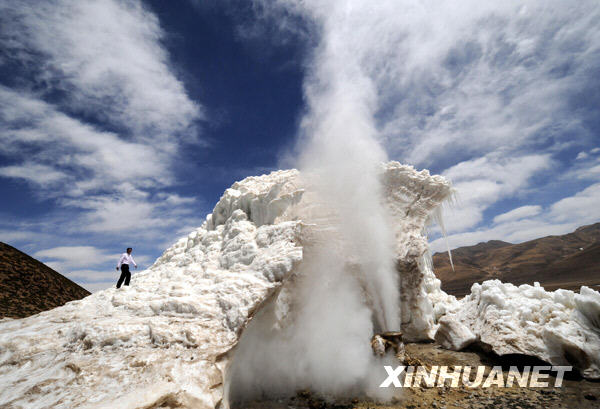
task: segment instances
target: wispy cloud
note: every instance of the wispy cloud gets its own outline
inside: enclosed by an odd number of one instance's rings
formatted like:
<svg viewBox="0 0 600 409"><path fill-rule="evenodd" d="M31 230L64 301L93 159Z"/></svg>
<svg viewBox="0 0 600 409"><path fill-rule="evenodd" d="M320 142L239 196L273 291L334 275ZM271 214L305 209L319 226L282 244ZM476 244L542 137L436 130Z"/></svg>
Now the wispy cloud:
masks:
<svg viewBox="0 0 600 409"><path fill-rule="evenodd" d="M195 214L196 198L174 194L174 186L180 183L175 171L182 144L205 144L199 136L199 125L206 119L201 105L189 97L164 45L164 33L157 18L140 0L83 2L74 0L47 0L33 3L9 0L0 4L0 46L2 50L1 67L11 74L0 86L0 177L24 181L30 185L32 195L51 204L43 225L28 227L39 236L11 233L3 239L26 243L38 239L36 249L47 247L50 242L41 240L41 232L54 228L55 244L65 244L35 253L63 272L90 266L76 264L79 258L94 262L110 257L101 247L107 244L104 234L110 233L114 241L135 237L149 241L148 248L174 234L184 217L188 223L203 219ZM28 226L12 223L19 229ZM6 221L0 224L8 231Z"/></svg>
<svg viewBox="0 0 600 409"><path fill-rule="evenodd" d="M450 235L448 239L454 247L470 245L494 239L500 239L510 242L516 243L550 235L566 234L583 225L595 223L600 221L600 209L596 204L600 202L600 183L596 183L573 195L559 200L544 208L538 205L530 205L517 208L496 217L492 226L486 226L474 230L458 232ZM446 239L438 238L431 243L432 252L441 252L446 250Z"/></svg>
<svg viewBox="0 0 600 409"><path fill-rule="evenodd" d="M596 144L599 126L596 120L600 89L597 73L600 67L600 7L596 1L585 0L573 5L558 1L519 2L441 1L432 3L410 0L349 0L337 2L279 0L260 3L274 15L292 12L312 23L307 25L320 40L309 62L311 69L305 83L308 102L314 112L328 112L327 102L313 99L311 84L318 78L320 90L340 88L354 101L361 101L364 109L351 121L358 128L374 119L382 143L392 158L443 173L455 183L459 200L453 210L444 213L451 234L450 243L453 247L482 237L517 240L547 231L556 231L591 220L589 215L579 214L560 222L551 220L548 210L515 220L503 220L502 216L493 227L493 209L496 204L513 201L519 208L527 198L532 205L547 208L552 203L536 202L536 195L555 198L562 193L551 181L560 180L563 184L577 157L581 163L577 173L569 174L576 187L597 176L596 168L582 164ZM562 207L575 203L584 204L593 193L586 191L566 199Z"/></svg>
<svg viewBox="0 0 600 409"><path fill-rule="evenodd" d="M558 201L551 206L549 216L554 220L558 222L563 222L576 220L577 221L590 223L600 220L600 210L598 204L600 201L600 182L592 185L572 196L564 198Z"/></svg>
<svg viewBox="0 0 600 409"><path fill-rule="evenodd" d="M143 187L163 186L172 181L172 175L168 166L172 159L159 145L152 145L143 141L127 140L115 133L105 131L60 112L59 107L45 102L36 97L0 86L0 139L1 143L0 152L22 160L20 164L0 168L0 175L25 179L46 188L38 192L45 195L57 195L79 196L100 190L113 189L123 182ZM57 191L52 182L64 182L63 189Z"/></svg>
<svg viewBox="0 0 600 409"><path fill-rule="evenodd" d="M61 246L38 251L34 253L34 257L46 260L46 263L53 268L63 271L85 267L96 266L104 263L112 259L116 259L119 255L106 253L102 250L91 246Z"/></svg>
<svg viewBox="0 0 600 409"><path fill-rule="evenodd" d="M11 178L22 179L37 185L40 186L52 186L66 178L66 174L58 170L53 167L37 163L24 162L23 164L0 167L0 176Z"/></svg>
<svg viewBox="0 0 600 409"><path fill-rule="evenodd" d="M493 153L485 156L462 162L446 170L442 173L452 181L457 191L457 205L444 211L446 228L448 232L462 231L475 226L484 220L484 211L493 204L502 199L513 196L528 186L530 178L538 172L548 169L552 163L550 155L530 155L515 157L505 156Z"/></svg>
<svg viewBox="0 0 600 409"><path fill-rule="evenodd" d="M519 207L507 212L503 213L493 218L494 223L504 223L509 221L513 221L535 216L541 213L542 209L540 205L529 205L525 206Z"/></svg>
<svg viewBox="0 0 600 409"><path fill-rule="evenodd" d="M27 230L23 225L23 229L13 225L12 228L0 228L0 241L10 243L20 241L30 241L34 239L39 236L39 233L33 230Z"/></svg>
<svg viewBox="0 0 600 409"><path fill-rule="evenodd" d="M111 0L84 2L73 0L48 0L32 3L17 1L5 1L1 9L3 29L2 44L10 57L24 63L33 60L40 68L35 76L42 95L55 91L64 91L62 99L73 112L82 112L130 131L140 139L154 140L159 137L164 149L175 148L172 138L173 134L195 136L194 132L187 132L194 122L202 117L202 108L188 97L182 83L176 78L170 65L167 52L161 43L163 33L157 17L136 0L117 1Z"/></svg>

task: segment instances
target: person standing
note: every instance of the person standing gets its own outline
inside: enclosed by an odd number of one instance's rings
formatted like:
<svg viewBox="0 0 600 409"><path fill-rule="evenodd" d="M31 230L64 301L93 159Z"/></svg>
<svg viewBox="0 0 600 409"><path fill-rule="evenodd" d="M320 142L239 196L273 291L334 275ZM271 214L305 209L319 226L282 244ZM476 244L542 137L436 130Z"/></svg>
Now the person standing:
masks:
<svg viewBox="0 0 600 409"><path fill-rule="evenodd" d="M131 255L132 251L132 248L127 248L126 252L122 254L119 260L118 264L116 268L117 270L121 269L121 274L116 286L118 288L120 288L123 281L125 286L129 286L131 275L129 268L129 264L133 264L137 270L137 265Z"/></svg>

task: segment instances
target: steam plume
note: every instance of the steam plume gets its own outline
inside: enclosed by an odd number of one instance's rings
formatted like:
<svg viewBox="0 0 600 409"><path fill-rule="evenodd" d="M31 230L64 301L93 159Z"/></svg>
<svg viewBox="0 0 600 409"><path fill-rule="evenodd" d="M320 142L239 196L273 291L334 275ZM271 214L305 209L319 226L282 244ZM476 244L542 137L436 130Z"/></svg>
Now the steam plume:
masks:
<svg viewBox="0 0 600 409"><path fill-rule="evenodd" d="M313 54L305 84L305 95L310 109L302 121L298 166L316 198L310 202L321 204L314 213L304 209L303 220L314 225L318 244L305 247L303 261L289 298L292 311L282 325L279 321L278 303L273 303L256 317L244 334L233 361L231 389L235 399L258 397L262 394L292 394L299 389L309 388L326 396L367 394L379 398L390 398L391 390L378 389L384 361L374 356L370 346L370 338L377 332L400 329L399 282L394 266L394 237L382 199L382 188L379 177L387 155L378 142L374 119L376 104L376 88L349 45L345 36L353 29L357 14L346 12L342 3L330 10L337 19L334 26L329 19L317 16L322 32L321 42Z"/></svg>

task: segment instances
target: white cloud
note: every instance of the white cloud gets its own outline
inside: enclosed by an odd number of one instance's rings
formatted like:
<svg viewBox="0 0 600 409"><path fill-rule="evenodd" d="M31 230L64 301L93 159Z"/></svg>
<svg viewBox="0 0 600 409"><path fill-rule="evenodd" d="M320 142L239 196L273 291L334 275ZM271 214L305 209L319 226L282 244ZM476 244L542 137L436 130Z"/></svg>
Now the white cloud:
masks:
<svg viewBox="0 0 600 409"><path fill-rule="evenodd" d="M41 259L44 263L60 272L64 272L68 270L100 265L109 261L118 259L118 254L111 254L92 246L61 246L47 249L35 252L33 256Z"/></svg>
<svg viewBox="0 0 600 409"><path fill-rule="evenodd" d="M112 282L113 279L115 283L120 276L120 272L114 268L108 271L104 270L92 270L88 269L76 270L70 271L64 274L68 278L79 283L83 283Z"/></svg>
<svg viewBox="0 0 600 409"><path fill-rule="evenodd" d="M140 142L129 142L110 132L105 132L62 113L56 107L30 96L0 86L0 116L3 120L0 130L0 152L17 155L23 148L34 149L34 153L28 154L22 164L0 168L1 175L24 178L39 183L50 176L52 182L67 178L73 180L72 184L66 185L66 191L56 192L60 194L78 195L99 189L110 189L115 184L125 181L140 186L162 186L173 179L168 166L171 159L160 145L155 146ZM49 194L55 191L53 186L49 186Z"/></svg>
<svg viewBox="0 0 600 409"><path fill-rule="evenodd" d="M95 115L101 115L103 120L118 124L144 139L160 138L166 148L171 148L171 134L189 130L194 121L202 117L201 108L188 98L183 85L174 75L168 60L168 54L161 43L163 33L157 17L136 0L119 1L113 0L102 0L91 2L72 0L51 0L33 3L7 0L0 9L3 15L4 46L8 54L23 59L23 55L35 55L35 59L42 57L40 80L53 81L55 87L66 90L72 109L82 110Z"/></svg>
<svg viewBox="0 0 600 409"><path fill-rule="evenodd" d="M525 206L522 206L494 217L493 222L497 224L500 223L504 223L510 221L514 221L529 217L535 216L541 213L542 209L540 205L529 205Z"/></svg>
<svg viewBox="0 0 600 409"><path fill-rule="evenodd" d="M163 227L169 224L169 220L156 217L155 210L158 205L145 200L142 198L131 197L123 198L101 197L90 199L86 199L72 203L74 205L89 209L89 212L85 214L84 218L87 223L87 228L91 231L116 232L135 229L144 230L155 227Z"/></svg>
<svg viewBox="0 0 600 409"><path fill-rule="evenodd" d="M596 164L598 165L592 165L588 167L582 167L578 169L577 168L576 174L577 178L582 179L600 180L600 164Z"/></svg>
<svg viewBox="0 0 600 409"><path fill-rule="evenodd" d="M76 221L65 226L68 231L77 231L83 223L86 231L102 233L130 233L132 238L139 240L143 238L152 239L159 235L164 236L165 232L179 229L182 221L200 226L205 219L196 209L197 201L193 198L182 197L178 195L165 193L153 195L129 186L120 186L116 194L63 200L62 205L85 210Z"/></svg>
<svg viewBox="0 0 600 409"><path fill-rule="evenodd" d="M526 237L518 230L489 229L485 213L499 201L530 195L541 188L538 180L564 180L566 156L574 149L590 149L598 132L593 127L596 110L594 101L584 105L576 101L593 100L596 73L600 67L600 25L600 5L592 0L578 1L577 6L554 0L523 3L515 0L500 2L460 1L440 1L433 3L409 0L384 0L380 1L350 0L336 2L280 0L260 3L274 14L279 10L291 11L314 24L313 34L320 36L318 46L311 56L305 89L310 110L325 117L333 105L329 101L315 97L322 90L333 90L361 108L349 120L347 126L359 129L375 121L382 142L390 156L423 167L434 167L452 180L457 190L457 203L453 210L445 211L448 232L476 236L482 231L516 239ZM531 232L543 232L547 224L528 226ZM595 167L579 173L586 178L595 177ZM572 201L586 201L582 195Z"/></svg>
<svg viewBox="0 0 600 409"><path fill-rule="evenodd" d="M576 157L576 160L580 160L585 159L589 157L589 154L587 152L583 151L580 151Z"/></svg>
<svg viewBox="0 0 600 409"><path fill-rule="evenodd" d="M577 220L582 224L600 221L600 206L597 205L600 203L600 183L596 183L579 192L573 196L562 199L553 204L551 207L549 215L552 219L560 222L565 221Z"/></svg>
<svg viewBox="0 0 600 409"><path fill-rule="evenodd" d="M485 228L453 234L447 237L448 243L451 249L464 246L469 246L474 245L480 242L486 242L490 240L500 240L512 243L518 243L550 235L566 234L581 225L577 222L554 223L546 220L521 219L496 225L490 228ZM445 238L439 238L434 240L430 243L431 253L447 251Z"/></svg>
<svg viewBox="0 0 600 409"><path fill-rule="evenodd" d="M471 231L464 231L449 235L447 239L451 248L472 245L494 239L516 243L551 235L566 234L583 225L596 223L600 221L600 208L595 204L600 203L600 182L588 187L572 196L562 199L552 204L546 211L537 206L523 206L501 215L494 219L495 224L490 227L484 227ZM439 238L430 242L432 252L441 252L446 250L446 242L444 238Z"/></svg>
<svg viewBox="0 0 600 409"><path fill-rule="evenodd" d="M92 282L87 282L79 283L82 287L86 289L92 293L106 289L116 285L116 280L112 281Z"/></svg>
<svg viewBox="0 0 600 409"><path fill-rule="evenodd" d="M16 228L9 229L3 228L0 231L0 241L4 242L8 244L18 241L31 241L39 237L39 233L31 230L28 230Z"/></svg>
<svg viewBox="0 0 600 409"><path fill-rule="evenodd" d="M203 118L202 108L189 98L183 85L177 78L168 60L168 53L162 45L163 32L156 17L137 0L122 1L106 0L83 2L72 0L48 0L33 4L16 1L4 2L0 8L2 23L0 43L5 48L7 59L41 69L30 71L19 89L0 88L0 112L3 122L0 136L5 143L1 149L6 153L18 153L28 148L43 146L44 150L36 153L25 165L35 165L36 161L46 166L54 165L56 171L67 169L76 170L79 176L87 169L93 174L78 181L76 189L84 190L103 188L116 181L129 180L138 186L161 185L172 181L170 169L181 140L193 141L196 134L196 123ZM47 103L49 93L62 95ZM112 131L99 130L98 123ZM90 118L89 123L78 118Z"/></svg>
<svg viewBox="0 0 600 409"><path fill-rule="evenodd" d="M58 182L62 181L67 178L67 175L63 172L57 170L50 166L27 162L20 165L16 165L0 167L0 176L8 178L12 178L23 179L41 186L50 185L54 185Z"/></svg>
<svg viewBox="0 0 600 409"><path fill-rule="evenodd" d="M82 225L87 231L104 232L124 232L131 228L150 234L160 227L172 227L176 222L176 218L184 215L194 218L193 204L195 199L161 191L154 197L147 190L169 187L175 181L170 165L174 158L160 146L124 140L114 133L102 131L63 114L51 105L30 96L22 95L0 86L0 117L5 119L0 128L0 152L11 154L26 146L38 152L29 155L22 164L0 168L0 176L24 179L36 185L36 194L45 198L55 198L65 207L84 210L83 221L73 217L72 223L62 226L80 231Z"/></svg>
<svg viewBox="0 0 600 409"><path fill-rule="evenodd" d="M174 205L191 204L195 202L195 198L187 197L183 197L177 194L161 192L157 194L157 198L163 201L169 205Z"/></svg>
<svg viewBox="0 0 600 409"><path fill-rule="evenodd" d="M132 237L171 236L179 224L178 217L195 221L195 199L169 192L179 182L175 174L181 143L205 143L197 138L199 121L205 120L202 107L190 98L169 59L169 54L164 46L164 34L157 17L140 0L82 2L74 0L49 0L33 3L10 0L0 4L0 45L3 49L3 59L25 68L15 74L14 86L0 85L0 155L8 160L0 170L0 176L30 182L33 195L56 204L45 217L48 226L52 223L64 235L86 235L85 244L93 242L95 233L109 232L118 240ZM74 242L66 238L61 243Z"/></svg>
<svg viewBox="0 0 600 409"><path fill-rule="evenodd" d="M483 213L490 206L499 200L516 195L528 186L530 178L539 172L549 168L553 161L548 154L513 157L506 157L495 154L490 154L486 156L462 162L446 170L443 174L452 181L456 190L456 205L449 209L445 208L443 214L447 232L456 232L471 228L483 221Z"/></svg>
<svg viewBox="0 0 600 409"><path fill-rule="evenodd" d="M458 158L501 150L506 156L536 146L558 146L562 142L582 144L592 137L584 128L581 117L571 111L566 97L578 89L587 65L593 62L599 30L590 17L599 15L599 8L592 2L580 2L575 10L560 2L529 2L526 7L520 2L509 1L501 3L462 2L460 6L453 2L438 2L434 8L419 7L410 17L414 20L401 36L398 52L393 54L399 63L382 75L389 87L386 92L392 99L399 94L407 96L392 105L390 120L384 120L384 129L390 149L408 158L411 162L427 166L437 159L446 159L451 154ZM581 135L580 141L571 141L574 133Z"/></svg>
<svg viewBox="0 0 600 409"><path fill-rule="evenodd" d="M415 1L377 1L353 0L324 3L316 0L301 2L279 0L275 7L284 7L318 23L322 38L317 54L327 47L331 50L327 60L319 59L315 71L329 76L329 85L341 81L372 108L365 115L376 113L385 144L391 154L420 166L430 166L436 159L464 160L465 156L483 155L500 150L507 155L535 145L549 147L564 144L585 144L585 140L571 141L574 132L589 140L594 136L586 130L581 117L570 109L568 96L582 88L582 78L592 73L588 68L598 62L596 53L600 29L595 22L600 16L600 9L595 1L580 1L576 8L559 1L518 2L439 1L431 5Z"/></svg>

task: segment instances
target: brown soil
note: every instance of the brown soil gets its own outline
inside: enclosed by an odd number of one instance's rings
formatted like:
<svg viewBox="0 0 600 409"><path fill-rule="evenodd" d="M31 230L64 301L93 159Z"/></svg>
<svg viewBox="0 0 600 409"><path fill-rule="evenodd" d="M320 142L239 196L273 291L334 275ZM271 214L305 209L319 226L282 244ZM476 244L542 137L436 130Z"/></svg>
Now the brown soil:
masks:
<svg viewBox="0 0 600 409"><path fill-rule="evenodd" d="M542 388L522 387L499 388L494 386L487 388L467 388L466 386L435 388L420 387L404 388L401 398L393 403L383 404L360 398L333 401L328 401L313 395L308 391L301 391L296 396L285 399L245 402L233 407L239 409L387 409L444 408L463 408L484 409L501 408L522 409L555 408L575 409L600 408L600 382L591 382L583 379L574 374L564 378L562 387L546 387ZM458 365L475 367L484 364L487 368L486 373L495 365L502 365L505 370L511 365L533 365L542 363L522 361L527 357L518 357L502 358L474 350L458 352L445 350L433 343L426 344L412 343L406 345L406 364L427 366L436 365ZM552 375L549 379L549 385L555 385Z"/></svg>
<svg viewBox="0 0 600 409"><path fill-rule="evenodd" d="M0 242L0 317L22 318L60 306L70 301L81 299L91 293L86 290L46 265L7 244Z"/></svg>

